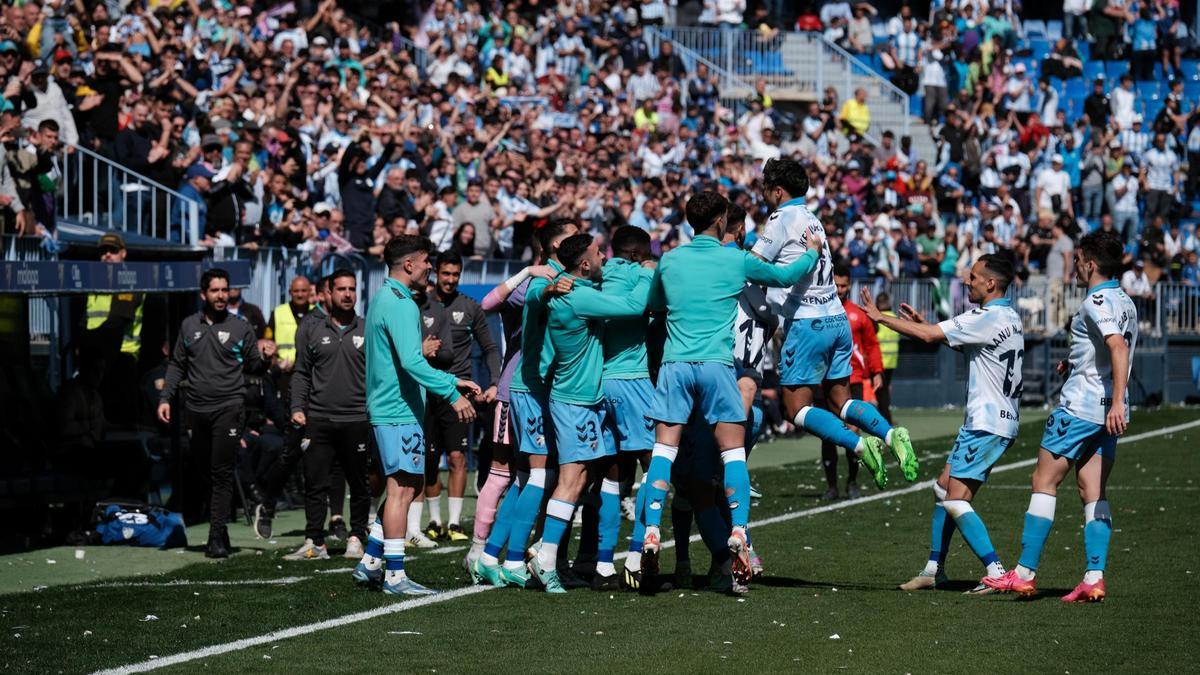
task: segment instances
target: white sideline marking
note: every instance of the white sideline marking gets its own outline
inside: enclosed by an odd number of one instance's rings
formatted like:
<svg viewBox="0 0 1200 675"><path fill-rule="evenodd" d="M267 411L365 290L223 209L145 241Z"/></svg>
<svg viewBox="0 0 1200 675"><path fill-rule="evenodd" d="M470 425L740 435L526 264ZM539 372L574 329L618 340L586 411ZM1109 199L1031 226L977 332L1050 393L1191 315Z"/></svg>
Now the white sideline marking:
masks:
<svg viewBox="0 0 1200 675"><path fill-rule="evenodd" d="M446 554L455 553L467 550L467 546L451 546L449 547L441 547L434 549L429 549L418 555L406 555L405 559L407 563L417 559L424 555L433 554ZM321 570L317 570L316 573L321 574L326 574L347 573L352 572L354 568L348 567L340 568Z"/></svg>
<svg viewBox="0 0 1200 675"><path fill-rule="evenodd" d="M492 586L477 585L397 603L262 635L100 671L95 675L124 675L128 673L142 672L211 657L269 643L353 624L366 620L493 590ZM750 523L752 529L877 501L929 489L935 481L927 480L897 490L873 494L862 498L779 515ZM1200 418L1193 421L1122 438L1122 443L1131 443L1200 426ZM1033 466L1036 462L1036 457L996 467L992 473L1007 471ZM662 542L662 548L674 547L675 541ZM699 535L693 535L688 541L695 542L701 541ZM627 554L617 554L616 558L623 558Z"/></svg>
<svg viewBox="0 0 1200 675"><path fill-rule="evenodd" d="M75 587L84 590L103 588L167 587L192 586L230 586L253 585L289 585L312 579L307 576L290 576L270 579L230 580L177 580L162 582L115 582L95 584L85 584Z"/></svg>

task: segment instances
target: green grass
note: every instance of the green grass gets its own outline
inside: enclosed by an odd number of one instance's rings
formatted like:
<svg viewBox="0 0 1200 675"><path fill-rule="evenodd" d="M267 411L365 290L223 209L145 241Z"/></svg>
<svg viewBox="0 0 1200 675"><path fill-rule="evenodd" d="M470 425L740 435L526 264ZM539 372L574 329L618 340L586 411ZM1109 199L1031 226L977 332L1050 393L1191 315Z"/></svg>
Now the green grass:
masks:
<svg viewBox="0 0 1200 675"><path fill-rule="evenodd" d="M671 592L652 597L579 591L557 597L512 590L489 591L181 664L179 670L362 671L385 664L406 671L533 671L654 669L675 672L717 672L750 665L760 670L935 672L961 671L965 665L984 672L1069 672L1173 670L1197 655L1193 615L1197 594L1196 474L1199 427L1173 434L1122 445L1110 492L1115 529L1109 563L1109 599L1104 605L1066 606L1057 599L1077 582L1082 570L1082 516L1073 489L1061 490L1056 524L1043 560L1040 595L1027 602L1004 596L966 597L955 591L899 592L894 587L921 568L927 553L930 492L923 490L754 529L755 541L767 563L767 575L742 599L703 592ZM346 561L286 563L279 549L247 550L219 564L197 563L135 582L260 580L302 575L309 579L289 585L100 587L95 583L0 596L4 668L25 672L79 672L124 665L395 604L396 600L353 588L347 573L316 574L317 570L347 567ZM975 502L1003 559L1011 565L1018 554L1022 513L1028 501L1028 467L995 474ZM814 461L756 470L752 478L766 496L751 515L756 520L814 507L823 482ZM460 554L420 555L407 566L413 578L447 590L464 586ZM978 562L957 536L947 564L958 591L970 587L982 571ZM1136 412L1131 435L1197 419L1194 408ZM1034 457L1042 428L1031 422L1001 464ZM949 444L943 439L917 445L926 457L943 456ZM692 543L693 568L707 568L707 551ZM923 464L924 477L933 477L939 461ZM674 553L667 550L664 567L671 569ZM893 486L903 483L893 465Z"/></svg>

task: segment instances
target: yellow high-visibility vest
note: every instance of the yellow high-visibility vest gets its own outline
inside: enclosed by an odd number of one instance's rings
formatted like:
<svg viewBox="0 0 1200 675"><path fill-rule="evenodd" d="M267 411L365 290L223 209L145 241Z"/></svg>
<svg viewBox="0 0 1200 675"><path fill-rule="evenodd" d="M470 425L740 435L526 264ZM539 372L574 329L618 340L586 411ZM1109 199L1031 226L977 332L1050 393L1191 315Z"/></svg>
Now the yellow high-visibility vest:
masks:
<svg viewBox="0 0 1200 675"><path fill-rule="evenodd" d="M900 338L900 334L881 323L877 325L877 337L879 344L881 355L882 365L885 370L891 370L897 367ZM881 312L882 314L895 317L895 313L889 310Z"/></svg>
<svg viewBox="0 0 1200 675"><path fill-rule="evenodd" d="M296 349L295 338L298 325L289 303L284 303L273 309L273 331L272 338L276 344L276 351L279 359L294 363L296 358Z"/></svg>
<svg viewBox="0 0 1200 675"><path fill-rule="evenodd" d="M110 294L96 294L87 296L86 313L86 329L91 330L98 328L106 322L110 316L112 300L114 296ZM140 336L142 328L144 300L137 306L133 320L127 328L123 337L120 352L136 358L140 351ZM126 299L123 295L121 299Z"/></svg>

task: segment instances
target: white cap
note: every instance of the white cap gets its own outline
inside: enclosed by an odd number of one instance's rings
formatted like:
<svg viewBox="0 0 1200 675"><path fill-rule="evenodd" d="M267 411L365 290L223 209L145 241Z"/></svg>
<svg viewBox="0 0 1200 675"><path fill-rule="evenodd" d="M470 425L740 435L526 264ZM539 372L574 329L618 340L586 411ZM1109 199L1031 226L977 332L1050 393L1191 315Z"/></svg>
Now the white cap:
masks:
<svg viewBox="0 0 1200 675"><path fill-rule="evenodd" d="M1132 123L1136 124L1138 123L1142 123L1143 121L1143 116L1140 114L1135 114L1132 119Z"/></svg>
<svg viewBox="0 0 1200 675"><path fill-rule="evenodd" d="M1055 153L1051 159L1052 163L1062 164L1064 160L1062 154Z"/></svg>
<svg viewBox="0 0 1200 675"><path fill-rule="evenodd" d="M1026 65L1022 62L1018 62L1015 66L1015 72L1022 73L1026 72Z"/></svg>

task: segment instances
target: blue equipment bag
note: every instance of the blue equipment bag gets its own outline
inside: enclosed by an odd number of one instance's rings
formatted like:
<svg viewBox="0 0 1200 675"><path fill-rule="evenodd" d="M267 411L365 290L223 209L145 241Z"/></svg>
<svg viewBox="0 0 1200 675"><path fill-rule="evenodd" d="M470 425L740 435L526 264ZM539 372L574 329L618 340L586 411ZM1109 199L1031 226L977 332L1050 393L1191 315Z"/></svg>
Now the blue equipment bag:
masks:
<svg viewBox="0 0 1200 675"><path fill-rule="evenodd" d="M93 513L94 530L104 544L123 544L164 549L187 546L187 536L182 514L171 512L161 507L135 502L102 501L98 503Z"/></svg>

